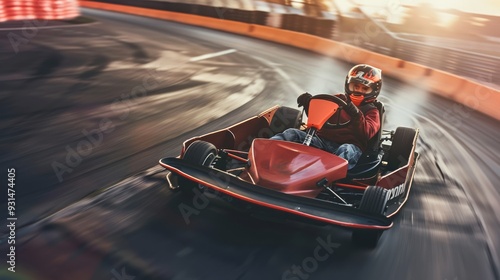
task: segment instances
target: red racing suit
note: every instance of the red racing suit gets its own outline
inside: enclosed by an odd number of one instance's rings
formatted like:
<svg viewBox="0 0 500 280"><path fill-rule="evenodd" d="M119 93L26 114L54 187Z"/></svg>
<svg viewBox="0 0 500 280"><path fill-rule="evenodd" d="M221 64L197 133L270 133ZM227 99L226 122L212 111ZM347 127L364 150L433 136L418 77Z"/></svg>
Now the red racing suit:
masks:
<svg viewBox="0 0 500 280"><path fill-rule="evenodd" d="M369 103L358 107L360 111L360 116L358 120L353 119L344 111L341 112L341 123L351 120L349 124L345 127L339 128L323 128L318 131L318 136L326 140L339 144L349 143L358 146L363 152L367 149L368 141L375 136L381 127L379 111L373 103ZM337 123L336 115L335 115L328 121L333 124Z"/></svg>

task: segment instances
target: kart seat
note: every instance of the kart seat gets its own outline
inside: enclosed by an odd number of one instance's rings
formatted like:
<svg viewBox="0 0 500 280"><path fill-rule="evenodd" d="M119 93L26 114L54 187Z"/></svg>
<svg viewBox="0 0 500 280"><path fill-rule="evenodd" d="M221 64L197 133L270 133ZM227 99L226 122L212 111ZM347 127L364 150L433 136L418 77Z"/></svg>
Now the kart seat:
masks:
<svg viewBox="0 0 500 280"><path fill-rule="evenodd" d="M382 161L383 154L383 150L380 149L382 134L382 126L384 122L385 116L385 111L384 104L378 100L373 103L379 111L381 127L375 136L373 136L368 142L367 150L363 153L355 166L347 172L347 178L351 179L356 178L370 178L374 176L378 173L379 167Z"/></svg>

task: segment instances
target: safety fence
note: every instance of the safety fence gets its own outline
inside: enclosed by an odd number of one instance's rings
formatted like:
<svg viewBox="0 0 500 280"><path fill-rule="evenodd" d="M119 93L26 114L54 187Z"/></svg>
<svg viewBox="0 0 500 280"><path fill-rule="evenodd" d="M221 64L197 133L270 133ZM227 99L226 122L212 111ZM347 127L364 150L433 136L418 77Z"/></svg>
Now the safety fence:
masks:
<svg viewBox="0 0 500 280"><path fill-rule="evenodd" d="M0 0L0 22L15 20L30 20L34 19L49 20L70 19L79 16L79 9L78 0L4 0Z"/></svg>
<svg viewBox="0 0 500 280"><path fill-rule="evenodd" d="M368 17L364 17L358 20L356 24L350 26L356 26L358 33L353 30L344 30L336 40L342 41L365 49L407 61L418 63L432 68L441 70L488 84L500 85L500 76L495 74L500 72L500 57L474 52L447 47L429 44L424 42L402 38L396 33L391 32L381 23Z"/></svg>
<svg viewBox="0 0 500 280"><path fill-rule="evenodd" d="M443 47L431 46L423 43L400 39L396 39L393 51L389 55L403 59L403 60L416 62L433 68L442 70L447 72L474 79L482 82L500 85L500 78L497 74L500 70L500 58L492 56Z"/></svg>

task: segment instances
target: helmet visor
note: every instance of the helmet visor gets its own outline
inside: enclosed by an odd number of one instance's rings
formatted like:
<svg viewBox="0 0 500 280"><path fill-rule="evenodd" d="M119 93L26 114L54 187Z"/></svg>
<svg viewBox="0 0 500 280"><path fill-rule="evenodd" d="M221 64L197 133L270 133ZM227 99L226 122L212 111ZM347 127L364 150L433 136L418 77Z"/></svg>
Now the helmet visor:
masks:
<svg viewBox="0 0 500 280"><path fill-rule="evenodd" d="M369 86L365 85L364 84L359 82L353 81L348 84L349 90L352 93L358 95L366 95L372 93L373 89Z"/></svg>

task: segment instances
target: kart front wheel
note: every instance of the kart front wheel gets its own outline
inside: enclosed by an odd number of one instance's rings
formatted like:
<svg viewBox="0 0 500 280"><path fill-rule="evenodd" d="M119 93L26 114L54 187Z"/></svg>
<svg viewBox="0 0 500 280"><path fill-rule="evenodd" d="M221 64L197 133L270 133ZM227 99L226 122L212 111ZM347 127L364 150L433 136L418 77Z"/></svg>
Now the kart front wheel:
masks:
<svg viewBox="0 0 500 280"><path fill-rule="evenodd" d="M375 186L369 186L365 191L360 204L359 209L368 212L375 214L384 214L387 202L387 190L381 187ZM352 234L352 241L355 243L368 248L374 248L377 244L383 232L384 231L377 230L355 229Z"/></svg>
<svg viewBox="0 0 500 280"><path fill-rule="evenodd" d="M201 141L195 141L189 145L184 154L182 159L187 162L195 165L199 165L207 167L211 166L216 158L217 154L217 150L215 146L209 142ZM201 194L204 190L204 187L195 182L181 176L179 176L178 181L181 192L187 195L195 195L198 190Z"/></svg>

